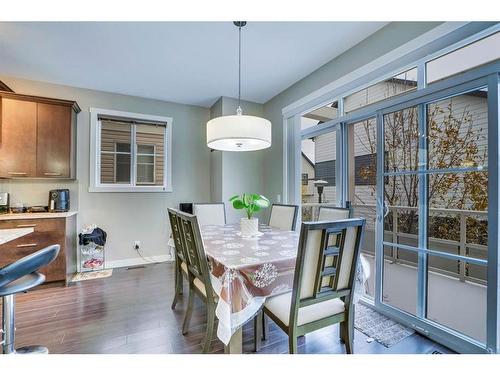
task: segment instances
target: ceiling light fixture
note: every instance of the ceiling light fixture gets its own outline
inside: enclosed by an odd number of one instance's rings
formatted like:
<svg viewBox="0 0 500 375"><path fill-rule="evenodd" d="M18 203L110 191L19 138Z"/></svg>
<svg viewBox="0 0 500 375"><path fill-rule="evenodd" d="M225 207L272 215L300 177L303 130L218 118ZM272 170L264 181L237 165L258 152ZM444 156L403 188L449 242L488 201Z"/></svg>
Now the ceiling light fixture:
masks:
<svg viewBox="0 0 500 375"><path fill-rule="evenodd" d="M234 24L238 28L239 34L239 46L238 55L239 59L238 92L238 107L235 115L230 115L218 117L207 122L207 146L210 148L223 151L254 151L264 149L271 146L271 122L263 118L255 116L243 115L241 107L241 28L246 25L246 21L235 21Z"/></svg>

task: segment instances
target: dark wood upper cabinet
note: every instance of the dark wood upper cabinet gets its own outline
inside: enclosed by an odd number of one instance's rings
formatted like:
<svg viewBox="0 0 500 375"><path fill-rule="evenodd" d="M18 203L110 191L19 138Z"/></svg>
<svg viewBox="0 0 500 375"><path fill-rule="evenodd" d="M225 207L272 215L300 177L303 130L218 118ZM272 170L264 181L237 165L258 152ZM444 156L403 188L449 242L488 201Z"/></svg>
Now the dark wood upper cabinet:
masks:
<svg viewBox="0 0 500 375"><path fill-rule="evenodd" d="M1 104L0 167L0 176L9 178L16 177L34 177L36 174L36 131L37 103L28 101L19 100L8 98L2 98Z"/></svg>
<svg viewBox="0 0 500 375"><path fill-rule="evenodd" d="M70 178L71 154L71 137L72 133L71 120L71 108L69 107L42 103L38 103L37 108L37 177L51 177Z"/></svg>
<svg viewBox="0 0 500 375"><path fill-rule="evenodd" d="M80 109L76 103L71 101L23 95L9 92L0 92L0 178L23 178L27 177L61 179L73 179L76 175L76 116Z"/></svg>

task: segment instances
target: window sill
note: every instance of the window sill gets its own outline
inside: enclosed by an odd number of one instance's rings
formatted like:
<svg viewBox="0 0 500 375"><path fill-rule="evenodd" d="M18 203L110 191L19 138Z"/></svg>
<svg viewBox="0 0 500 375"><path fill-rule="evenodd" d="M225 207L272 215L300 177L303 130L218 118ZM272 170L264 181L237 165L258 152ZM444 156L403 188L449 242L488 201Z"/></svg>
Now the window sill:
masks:
<svg viewBox="0 0 500 375"><path fill-rule="evenodd" d="M129 186L120 187L114 186L92 186L87 190L91 193L107 192L118 193L145 193L143 192L152 193L169 193L173 192L172 187L160 186L135 186L137 187Z"/></svg>

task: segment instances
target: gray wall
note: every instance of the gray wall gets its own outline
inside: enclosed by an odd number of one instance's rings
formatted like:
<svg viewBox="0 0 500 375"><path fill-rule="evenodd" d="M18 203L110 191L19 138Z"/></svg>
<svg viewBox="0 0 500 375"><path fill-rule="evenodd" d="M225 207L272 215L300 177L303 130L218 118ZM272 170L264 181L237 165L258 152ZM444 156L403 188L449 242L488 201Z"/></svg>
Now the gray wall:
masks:
<svg viewBox="0 0 500 375"><path fill-rule="evenodd" d="M210 163L209 152L205 142L205 125L210 115L209 109L148 99L37 82L1 76L0 78L16 92L20 93L74 100L80 105L82 112L78 115L77 170L77 182L20 181L16 180L4 181L0 184L0 189L10 191L12 203L19 201L28 204L47 204L49 189L66 187L71 189L72 208L79 209L78 228L94 222L108 232L107 260L112 262L128 260L126 264L142 262L133 248L135 239L142 241L142 253L147 257L167 255L167 242L170 231L166 213L167 207L176 207L181 201L210 201ZM90 132L89 107L93 107L173 117L173 193L89 193L89 140Z"/></svg>
<svg viewBox="0 0 500 375"><path fill-rule="evenodd" d="M441 24L441 22L393 22L383 28L357 45L321 67L279 94L264 104L264 117L272 121L272 147L263 152L263 158L267 161L264 165L264 193L271 201L276 201L278 193L283 195L283 124L282 109L299 99L328 84L417 37L422 34Z"/></svg>

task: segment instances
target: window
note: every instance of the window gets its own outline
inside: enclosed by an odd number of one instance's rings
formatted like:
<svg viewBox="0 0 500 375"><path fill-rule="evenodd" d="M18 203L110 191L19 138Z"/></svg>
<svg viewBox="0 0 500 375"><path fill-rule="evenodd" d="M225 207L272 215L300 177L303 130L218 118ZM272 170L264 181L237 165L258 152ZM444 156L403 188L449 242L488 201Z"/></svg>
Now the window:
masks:
<svg viewBox="0 0 500 375"><path fill-rule="evenodd" d="M302 184L303 186L307 186L309 182L309 178L308 173L302 173Z"/></svg>
<svg viewBox="0 0 500 375"><path fill-rule="evenodd" d="M313 110L303 115L301 119L301 131L309 127L321 124L337 118L339 117L338 106L338 101L334 101L323 106Z"/></svg>
<svg viewBox="0 0 500 375"><path fill-rule="evenodd" d="M416 325L445 342L454 342L455 350L469 352L497 352L500 316L495 308L498 298L498 220L491 212L497 209L499 193L495 186L491 189L498 176L498 146L491 137L498 124L499 56L500 28L498 24L450 46L447 40L415 52L416 61L410 61L411 55L400 59L397 71L393 61L376 69L367 64L365 72L340 79L284 108L285 178L284 191L290 202L301 202L302 221L317 219L317 207L326 204L350 204L355 216L366 218L362 250L370 265L371 275L364 286L365 295L373 296L374 306L384 312L389 312L409 325ZM298 195L299 175L297 169L300 143L302 157L302 170L313 182ZM326 138L335 130L336 139ZM332 202L332 193L339 198ZM339 104L323 106L327 102ZM448 314L458 310L461 314Z"/></svg>
<svg viewBox="0 0 500 375"><path fill-rule="evenodd" d="M489 36L428 62L426 63L427 84L450 76L496 60L500 58L500 31Z"/></svg>
<svg viewBox="0 0 500 375"><path fill-rule="evenodd" d="M91 175L89 191L94 192L100 191L111 192L159 192L171 191L171 135L172 119L163 117L95 109L91 109L91 129L93 136L91 142Z"/></svg>
<svg viewBox="0 0 500 375"><path fill-rule="evenodd" d="M349 113L355 110L363 107L386 99L415 89L417 88L417 68L414 68L397 75L356 92L344 98L344 109L345 113Z"/></svg>

